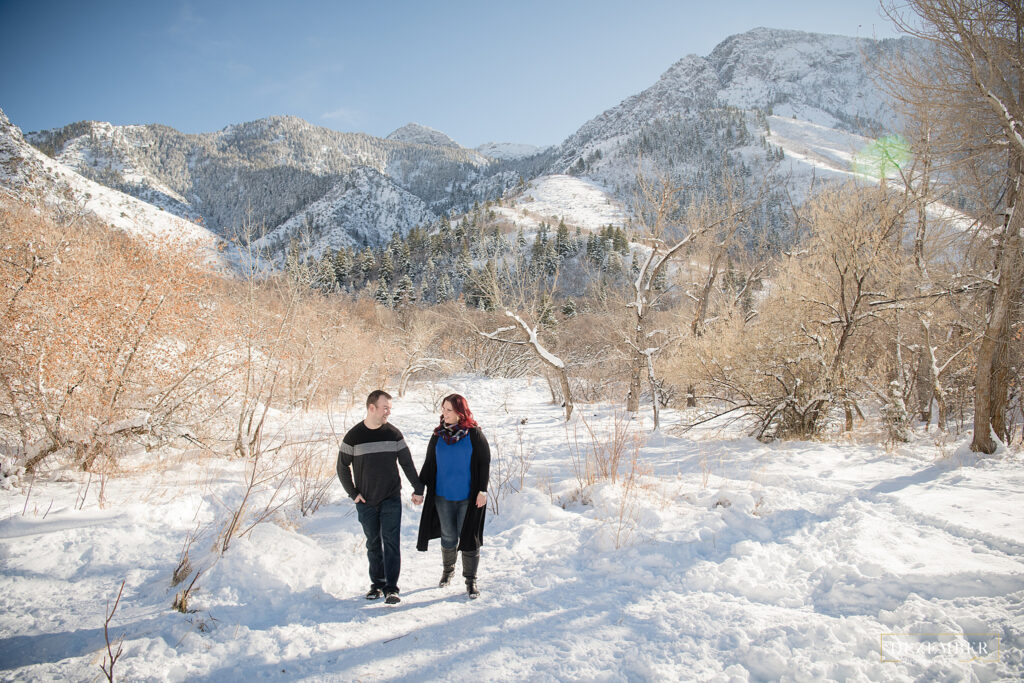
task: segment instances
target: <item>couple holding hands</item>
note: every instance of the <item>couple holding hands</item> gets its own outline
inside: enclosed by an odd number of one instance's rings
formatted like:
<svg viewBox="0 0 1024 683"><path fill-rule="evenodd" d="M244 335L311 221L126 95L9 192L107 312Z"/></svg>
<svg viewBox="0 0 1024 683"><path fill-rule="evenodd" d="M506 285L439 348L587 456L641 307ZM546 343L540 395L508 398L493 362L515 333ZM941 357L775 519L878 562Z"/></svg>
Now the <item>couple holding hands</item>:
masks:
<svg viewBox="0 0 1024 683"><path fill-rule="evenodd" d="M392 405L391 395L378 389L367 396L365 418L346 433L339 449L337 472L344 489L355 502L359 519L365 535L371 587L365 598L371 600L385 597L387 605L400 603L398 580L400 571L401 483L399 465L413 488L412 502L423 505L416 550L427 551L429 539L440 538L442 549L442 573L439 586L447 586L454 574L458 552L462 552L462 566L468 597L479 597L476 579L486 511L490 456L488 443L472 414L465 398L458 394L451 394L442 401L440 423L434 430L428 444L424 463L418 475L401 431L388 422Z"/></svg>

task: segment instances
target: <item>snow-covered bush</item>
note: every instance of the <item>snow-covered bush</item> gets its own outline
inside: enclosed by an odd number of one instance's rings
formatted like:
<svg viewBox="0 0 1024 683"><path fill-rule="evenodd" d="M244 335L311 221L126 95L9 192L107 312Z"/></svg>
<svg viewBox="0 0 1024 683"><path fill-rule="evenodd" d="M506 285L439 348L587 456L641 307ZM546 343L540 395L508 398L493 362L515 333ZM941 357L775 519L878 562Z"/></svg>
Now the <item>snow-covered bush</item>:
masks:
<svg viewBox="0 0 1024 683"><path fill-rule="evenodd" d="M18 487L20 483L20 478L24 473L24 468L16 463L14 459L3 455L0 459L0 489L7 490Z"/></svg>

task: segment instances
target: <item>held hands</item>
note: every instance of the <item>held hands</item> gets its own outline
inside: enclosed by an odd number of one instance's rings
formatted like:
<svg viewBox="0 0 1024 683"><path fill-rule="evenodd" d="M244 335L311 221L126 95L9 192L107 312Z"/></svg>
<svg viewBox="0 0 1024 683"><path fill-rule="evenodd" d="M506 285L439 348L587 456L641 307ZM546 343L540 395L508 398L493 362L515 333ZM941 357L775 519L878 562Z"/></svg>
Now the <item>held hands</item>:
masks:
<svg viewBox="0 0 1024 683"><path fill-rule="evenodd" d="M486 492L479 492L476 501L476 506L479 508L485 507L487 502L487 496Z"/></svg>
<svg viewBox="0 0 1024 683"><path fill-rule="evenodd" d="M413 495L412 493L412 502L416 505L420 505L422 504L424 499L422 495L418 495L414 493Z"/></svg>

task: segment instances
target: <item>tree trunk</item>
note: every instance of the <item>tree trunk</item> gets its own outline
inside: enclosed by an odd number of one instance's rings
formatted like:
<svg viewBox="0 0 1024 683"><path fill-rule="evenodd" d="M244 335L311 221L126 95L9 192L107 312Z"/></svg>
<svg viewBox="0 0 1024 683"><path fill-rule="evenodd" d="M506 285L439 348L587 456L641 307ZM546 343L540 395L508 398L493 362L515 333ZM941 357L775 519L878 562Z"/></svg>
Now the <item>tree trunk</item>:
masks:
<svg viewBox="0 0 1024 683"><path fill-rule="evenodd" d="M998 282L993 294L987 322L978 353L975 383L975 401L974 432L971 447L972 451L989 454L994 452L996 447L993 435L1005 431L1006 387L1003 355L1006 351L1011 313L1020 284L1021 256L1021 235L1024 212L1015 205L1010 209L1010 214L999 249L998 266ZM1018 188L1024 180L1024 174L1018 174L1014 181Z"/></svg>
<svg viewBox="0 0 1024 683"><path fill-rule="evenodd" d="M570 419L574 408L570 386L567 371L563 368L556 369L563 396L566 422Z"/></svg>
<svg viewBox="0 0 1024 683"><path fill-rule="evenodd" d="M649 353L646 357L648 372L648 378L652 395L653 421L653 430L657 431L660 427L660 420L659 403L660 399L658 391L653 363L653 357Z"/></svg>
<svg viewBox="0 0 1024 683"><path fill-rule="evenodd" d="M630 363L630 385L627 400L627 411L636 414L639 410L642 385L646 367L646 359L642 351L645 342L644 327L642 318L637 316Z"/></svg>
<svg viewBox="0 0 1024 683"><path fill-rule="evenodd" d="M930 346L930 334L926 325L924 344L918 355L918 363L915 381L918 400L918 418L924 423L926 430L930 423L932 415L932 402L936 380L933 376L933 352Z"/></svg>

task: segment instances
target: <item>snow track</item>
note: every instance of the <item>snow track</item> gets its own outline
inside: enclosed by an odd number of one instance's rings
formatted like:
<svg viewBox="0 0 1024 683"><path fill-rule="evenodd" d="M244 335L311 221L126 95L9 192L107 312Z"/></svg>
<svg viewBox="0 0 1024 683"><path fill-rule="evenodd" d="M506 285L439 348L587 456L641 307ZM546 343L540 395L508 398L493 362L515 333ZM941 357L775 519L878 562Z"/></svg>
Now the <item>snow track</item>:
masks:
<svg viewBox="0 0 1024 683"><path fill-rule="evenodd" d="M4 492L8 515L0 524L0 678L10 681L94 678L102 658L104 605L125 578L125 595L112 627L127 638L119 670L126 679L156 681L538 680L1012 680L1024 676L1024 524L1024 468L1014 452L978 460L960 449L943 457L931 434L888 454L878 445L792 442L772 445L710 432L684 437L647 433L643 418L633 428L645 439L636 489L605 481L580 488L572 466L571 436L542 383L455 377L444 388L465 393L492 443L509 455L520 447L534 457L524 490L500 499L501 514L489 514L479 580L482 597L470 601L458 570L449 588L437 588L441 554L435 541L427 554L414 551L419 508L404 502L402 604L392 607L362 598L368 584L361 531L339 485L315 517L261 525L218 558L211 550L221 502L235 496L240 464L222 460L173 466L157 481L143 475L108 481L104 510L92 492L77 510L80 482L37 482L26 507L24 493ZM915 651L884 662L879 645L886 634L980 633L998 639L999 653L970 661ZM172 612L170 579L184 536L197 526L203 530L192 557L203 570L189 615ZM396 403L392 421L402 429L419 463L435 419L429 397L415 392ZM612 428L615 407L589 404L576 411L596 428Z"/></svg>

